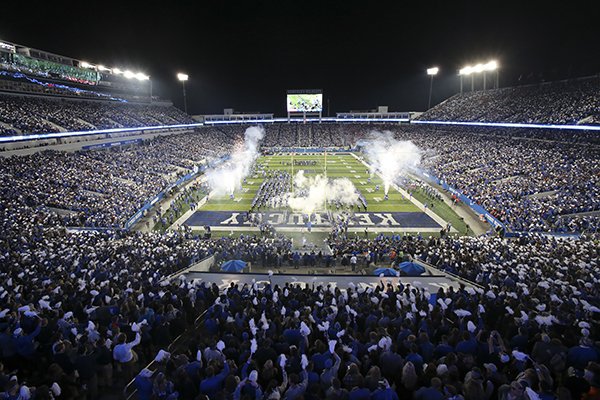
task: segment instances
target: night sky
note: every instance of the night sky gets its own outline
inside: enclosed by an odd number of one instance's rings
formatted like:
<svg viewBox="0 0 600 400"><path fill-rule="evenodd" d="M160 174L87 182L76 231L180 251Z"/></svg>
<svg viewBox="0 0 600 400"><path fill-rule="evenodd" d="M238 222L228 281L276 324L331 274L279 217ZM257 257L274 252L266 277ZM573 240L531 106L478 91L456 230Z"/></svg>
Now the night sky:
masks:
<svg viewBox="0 0 600 400"><path fill-rule="evenodd" d="M593 2L490 2L422 1L418 2L334 1L227 1L193 2L166 1L131 4L124 2L14 2L3 4L0 16L0 39L107 66L127 68L152 75L155 94L173 100L176 106L182 106L181 87L175 76L178 71L188 73L188 107L191 114L223 113L223 107L242 112L268 112L285 115L285 89L323 89L325 107L328 99L332 114L343 111L375 109L379 105L388 105L391 111L421 111L426 108L429 84L426 68L437 65L441 69L433 84L433 103L439 102L459 91L458 69L466 64L497 59L500 65L500 86L509 86L591 75L600 72L600 16Z"/></svg>

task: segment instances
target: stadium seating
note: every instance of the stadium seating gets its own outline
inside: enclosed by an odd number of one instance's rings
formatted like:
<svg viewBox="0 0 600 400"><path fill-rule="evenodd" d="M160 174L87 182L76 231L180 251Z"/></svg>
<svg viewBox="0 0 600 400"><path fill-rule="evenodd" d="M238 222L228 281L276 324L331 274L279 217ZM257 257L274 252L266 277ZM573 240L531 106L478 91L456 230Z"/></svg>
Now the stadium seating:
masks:
<svg viewBox="0 0 600 400"><path fill-rule="evenodd" d="M573 146L572 142L525 140L498 132L494 136L471 133L471 129L440 129L436 131L418 128L414 133L400 133L400 138L413 140L420 148L432 150L436 157L425 159L425 168L481 205L516 231L573 231L578 229L569 220L563 219L564 215L597 211L600 205L598 194L598 153L594 148L584 144ZM578 136L572 132L571 137Z"/></svg>
<svg viewBox="0 0 600 400"><path fill-rule="evenodd" d="M482 134L478 129L434 129L417 126L378 126L377 129L393 131L397 139L410 140L436 157L425 157L423 167L482 206L512 230L518 231L573 232L596 230L595 216L585 215L600 209L598 152L592 147L582 145L589 137L583 133L580 137L581 146L572 146L574 133L569 141L540 141L517 137L507 138L508 133L495 129L494 135ZM77 154L47 153L0 161L7 176L15 176L5 184L19 187L21 180L28 186L32 179L36 179L38 191L45 194L43 205L74 211L70 223L80 226L119 226L146 201L176 179L175 175L182 175L206 157L219 158L235 141L234 132L242 132L245 126L204 128L195 134L155 140L138 149L133 148L117 152L90 152ZM369 125L322 124L310 127L321 145L338 138L335 144L351 143L368 136L373 127ZM267 125L265 143L272 145L294 145L298 136L309 135L306 125ZM62 181L46 179L57 171L63 171ZM84 178L80 179L81 171L91 171ZM114 171L119 171L120 179L116 179ZM84 197L80 192L81 188L86 190ZM106 197L106 202L98 200ZM173 165L183 168L178 170Z"/></svg>
<svg viewBox="0 0 600 400"><path fill-rule="evenodd" d="M69 226L104 227L119 227L147 201L181 176L191 172L192 168L207 159L211 160L223 155L232 145L234 137L225 137L217 132L205 131L205 135L190 134L162 138L149 141L139 148L133 147L111 151L94 151L74 153L47 152L21 157L1 158L0 165L4 178L0 184L3 188L2 201L8 203L27 196L30 205L56 208L69 212L63 215L64 223Z"/></svg>
<svg viewBox="0 0 600 400"><path fill-rule="evenodd" d="M600 113L598 108L600 88L600 80L598 76L567 81L543 83L545 84L504 88L493 90L467 92L456 95L429 110L418 118L423 120L500 122L538 123L553 124L575 124L579 123L596 124Z"/></svg>
<svg viewBox="0 0 600 400"><path fill-rule="evenodd" d="M173 107L154 105L143 105L103 101L90 101L58 99L43 97L0 95L0 123L5 124L2 128L2 136L10 135L12 131L17 131L20 135L67 131L82 131L111 128L155 126L160 125L170 125L194 122L190 117Z"/></svg>
<svg viewBox="0 0 600 400"><path fill-rule="evenodd" d="M390 130L397 139L410 140L424 150L423 169L471 197L514 230L531 233L511 239L490 235L479 237L379 235L372 240L333 234L327 242L333 255L315 255L309 262L320 266L344 262L355 256L361 269L375 263L387 267L413 258L472 282L472 286L428 292L418 280L400 286L382 279L378 287L286 284L283 288L268 283L235 285L226 288L180 279L166 282L165 277L209 255L220 261L239 259L267 267L294 266L292 240L281 236L202 239L188 229L165 233L120 230L144 202L193 168L227 154L241 139L246 126L205 127L191 133L161 137L128 147L70 153L51 151L0 159L0 387L5 398L100 398L100 393L122 389L131 378L139 399L251 398L320 399L500 399L579 398L600 381L599 311L600 270L599 259L600 160L593 134L522 130L353 124L274 124L266 126L263 146L350 146L376 130ZM46 131L185 122L190 118L168 107L0 96L0 129L5 135ZM562 240L539 232L581 232L579 240ZM533 109L528 118L572 122L574 115L548 118ZM163 210L151 210L156 222L173 223ZM185 190L178 198L189 205L196 200ZM169 347L175 338L185 332L180 348ZM154 359L156 372L141 369ZM560 89L547 87L542 92L549 96ZM466 107L457 101L454 117ZM201 324L192 330L195 318L202 314ZM110 228L72 231L72 227Z"/></svg>
<svg viewBox="0 0 600 400"><path fill-rule="evenodd" d="M4 53L0 55L0 63L3 69L25 73L34 76L57 79L91 85L97 84L100 79L100 75L97 71L80 68L56 62L34 58L21 54L14 54L9 57Z"/></svg>
<svg viewBox="0 0 600 400"><path fill-rule="evenodd" d="M237 249L266 245L278 253L289 251L285 240L275 245L260 239L189 240L178 234L111 234L89 233L69 234L58 228L41 228L30 221L53 223L52 216L21 206L17 207L19 230L1 232L12 251L2 257L2 264L11 266L1 278L4 328L2 335L3 363L7 369L19 368L19 381L44 391L56 382L70 397L93 395L114 385L121 386L129 371L136 371L153 359L159 359L155 374L143 370L134 382L142 397L146 391L157 393L163 380L170 382L167 391L173 398L222 397L279 391L281 397L337 398L341 396L377 396L394 392L401 398L422 396L424 391L441 390L440 380L446 390L464 394L465 398L496 398L514 381L538 393L570 390L575 394L584 379L566 376L568 367L595 374L598 357L593 340L597 331L595 294L598 288L597 247L592 239L558 244L555 239L534 237L515 242L493 238L420 239L402 236L331 243L337 255L376 252L383 263L412 255L482 284L481 288L466 288L456 291L425 292L416 282L409 286L394 286L384 281L374 290L361 288L307 287L296 285L273 287L231 286L224 295L215 287L190 282L161 284L159 280L196 257L212 253L249 259ZM195 330L182 349L171 354L160 353L203 310L207 310L200 330ZM134 346L131 364L121 361L121 340ZM35 341L41 344L33 351L25 344ZM80 370L78 382L73 376L74 369ZM18 381L9 387L21 390Z"/></svg>

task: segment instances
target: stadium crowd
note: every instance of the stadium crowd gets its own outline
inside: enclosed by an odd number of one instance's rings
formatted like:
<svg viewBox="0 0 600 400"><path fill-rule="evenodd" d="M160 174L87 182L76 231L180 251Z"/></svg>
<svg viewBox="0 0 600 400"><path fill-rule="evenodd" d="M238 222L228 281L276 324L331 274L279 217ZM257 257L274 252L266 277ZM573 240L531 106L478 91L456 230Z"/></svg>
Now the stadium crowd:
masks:
<svg viewBox="0 0 600 400"><path fill-rule="evenodd" d="M427 120L452 121L505 122L560 124L575 124L579 123L596 124L600 115L600 76L594 76L586 78L533 85L504 88L492 90L466 92L454 96L422 114L418 119Z"/></svg>
<svg viewBox="0 0 600 400"><path fill-rule="evenodd" d="M0 173L2 177L0 199L8 204L17 199L26 198L28 205L50 207L59 211L66 225L92 227L122 227L125 221L138 211L143 204L182 176L192 172L193 168L224 155L231 146L235 138L225 137L217 132L204 131L205 135L194 133L156 138L141 145L98 151L84 151L73 153L48 151L20 157L0 158Z"/></svg>
<svg viewBox="0 0 600 400"><path fill-rule="evenodd" d="M114 386L123 387L137 365L151 360L158 349L167 347L215 297L216 288L163 281L166 276L211 254L218 262L231 258L260 262L289 249L288 239L244 237L234 239L200 240L188 234L170 233L163 234L116 231L69 231L65 227L70 221L45 205L51 196L62 199L69 193L74 201L85 204L76 194L79 190L57 194L76 172L71 170L77 164L84 183L117 180L137 161L148 156L154 151L164 155L168 153L167 147L157 148L164 141L181 145L190 139L190 149L198 147L197 157L201 156L202 144L182 135L149 142L146 146L112 152L75 154L47 153L4 160L0 210L0 323L0 398L60 398L73 399L96 398L100 391L114 391ZM46 162L62 174L64 181L60 181L47 170L47 185L32 172L43 167ZM120 174L113 176L92 176L101 166L95 156L100 157ZM125 193L112 193L111 197L95 201L103 207ZM121 219L128 216L120 209L114 209L114 217ZM122 153L129 153L129 164L118 163L126 159ZM186 154L189 161L194 155Z"/></svg>
<svg viewBox="0 0 600 400"><path fill-rule="evenodd" d="M597 341L598 319L598 238L561 243L539 236L513 241L496 238L476 238L420 239L408 236L380 237L373 240L341 240L331 243L339 254L361 254L374 251L382 252L379 263L414 256L479 282L481 286L444 290L429 294L418 280L402 286L383 281L376 287L352 284L349 288L287 284L283 287L231 284L208 310L200 329L184 351L164 361L155 372L144 371L135 379L141 398L151 398L157 382L169 381L169 396L186 398L385 399L403 398L428 399L590 399L596 396L600 383L600 355Z"/></svg>
<svg viewBox="0 0 600 400"><path fill-rule="evenodd" d="M117 381L123 382L157 355L163 366L159 373L141 372L135 380L141 398L153 398L166 390L164 398L233 397L269 398L298 398L301 394L310 398L391 398L414 395L415 399L426 398L500 398L513 388L523 399L528 388L544 398L576 398L599 385L597 334L598 326L598 237L562 242L536 235L514 241L498 238L428 238L379 236L375 240L339 239L330 243L337 257L356 255L382 265L414 257L478 283L483 287L427 293L414 281L411 287L346 288L289 286L284 288L232 287L223 294L215 287L191 282L162 280L170 273L211 253L219 260L240 259L271 265L291 248L286 238L264 239L243 236L238 239L199 240L177 234L66 232L55 214L28 206L25 201L2 208L1 263L7 267L0 275L0 321L3 327L0 341L7 393L15 394L61 392L62 398L95 398L98 388L109 387ZM187 342L186 351L169 356L160 352L194 320L201 310L209 309L198 335Z"/></svg>
<svg viewBox="0 0 600 400"><path fill-rule="evenodd" d="M347 147L354 144L368 133L368 125L352 124L339 124L335 123L317 124L277 124L265 125L265 129L266 135L262 146L269 147Z"/></svg>
<svg viewBox="0 0 600 400"><path fill-rule="evenodd" d="M300 255L286 238L247 236L202 240L187 230L162 234L120 231L72 231L68 226L119 227L147 200L186 173L227 153L238 142L245 127L206 128L194 133L156 138L139 145L103 151L64 153L54 151L0 159L0 399L93 399L134 377L139 399L392 399L396 398L474 400L594 399L600 397L600 321L599 216L599 153L591 136L582 133L578 139L589 145L578 146L564 132L550 133L541 141L535 134L512 137L500 129L488 134L473 130L380 126L425 150L424 167L480 204L517 231L584 231L579 240L563 240L536 234L510 239L489 236L428 238L397 235L365 239L349 237L341 219L329 241L333 256ZM288 284L281 288L270 284L230 285L226 289L167 276L211 254L218 262L238 258L264 267L341 260L368 265L390 266L415 258L475 283L469 286L428 292L420 281L400 284L383 281L376 287L356 283L348 287ZM265 142L280 145L349 145L364 136L374 126L333 124L311 127L284 124L268 126ZM43 128L48 121L73 126L101 121L77 117L80 104L61 110L38 100L5 100L2 96L0 117L6 125ZM106 111L114 123L165 121L173 116L142 108L135 112ZM183 348L167 351L174 339L187 331ZM196 317L206 310L199 329L190 329ZM156 372L141 368L156 359ZM44 118L32 116L28 109L39 109ZM184 190L183 201L195 201ZM531 119L541 119L540 113L531 112Z"/></svg>
<svg viewBox="0 0 600 400"><path fill-rule="evenodd" d="M513 231L552 231L567 232L592 231L597 229L595 212L600 211L599 154L594 142L585 144L589 136L583 133L576 139L579 145L573 146L574 134L565 142L563 133L548 133L546 140L517 136L505 137L509 132L496 130L491 134L485 134L480 130L467 131L456 128L404 127L384 125L375 129L391 130L398 139L413 141L420 148L425 150L424 167L445 182L481 205ZM89 216L79 216L80 224L98 226L103 223L113 226L122 222L110 214L114 209L118 213L135 211L142 202L159 192L169 181L163 175L191 168L207 156L216 157L225 153L228 146L244 127L207 127L200 131L201 143L190 136L174 139L157 139L156 144L144 146L143 153L136 150L111 153L90 153L86 155L32 155L27 162L5 167L29 181L29 175L23 175L25 168L35 175L41 192L48 193L59 192L59 198L48 197L53 206L79 212L88 208L87 202L95 203L94 192L98 192L118 203L110 205L106 215L88 220ZM265 143L275 144L273 138L278 138L278 145L296 143L294 137L300 132L302 136L308 132L305 126L280 124L266 127ZM324 133L343 131L348 125L336 124L311 127L324 144L335 137ZM43 188L58 183L45 177L71 164L73 175L66 174L66 182L60 183L62 187L54 191ZM373 127L369 125L351 125L348 137L337 144L355 142L366 135ZM126 176L119 177L137 188L133 191L123 185L115 185L115 167L120 171L126 170ZM83 187L88 193L77 192L78 199L62 195L66 187ZM77 175L79 170L94 170L80 182ZM127 190L129 194L118 195L120 189Z"/></svg>
<svg viewBox="0 0 600 400"><path fill-rule="evenodd" d="M39 59L20 54L15 54L9 55L3 52L0 55L0 69L12 71L17 71L35 76L39 76L47 78L54 78L59 77L64 80L93 85L97 84L100 77L98 72L46 60Z"/></svg>
<svg viewBox="0 0 600 400"><path fill-rule="evenodd" d="M398 132L396 136L401 139L412 140L419 147L426 150L428 154L424 159L424 167L452 187L459 190L515 231L544 231L573 232L584 228L589 231L597 231L597 227L589 224L590 217L581 213L592 213L600 210L599 176L600 172L600 153L594 145L580 146L560 142L531 140L515 137L480 135L457 130L437 129L427 129L424 135L422 127L411 132L407 130Z"/></svg>
<svg viewBox="0 0 600 400"><path fill-rule="evenodd" d="M34 134L64 131L82 131L98 129L147 126L170 125L194 122L190 117L173 107L154 105L145 105L100 101L79 101L27 96L0 95L0 122L9 126L3 128L3 135L11 134L10 129L17 131L21 134Z"/></svg>
<svg viewBox="0 0 600 400"><path fill-rule="evenodd" d="M486 237L426 238L381 235L374 240L339 238L329 242L337 258L355 256L384 266L414 257L478 283L481 287L426 293L419 282L399 287L384 283L376 288L299 287L232 287L221 293L217 287L192 282L164 280L169 274L212 253L218 260L239 259L272 266L287 254L291 266L294 262L289 240L248 237L203 240L180 234L67 232L54 212L29 206L24 198L1 207L0 262L6 267L0 274L1 375L8 395L46 399L52 391L57 398L95 398L99 390L123 384L145 364L157 357L161 366L154 375L145 369L135 378L140 398L298 398L407 398L537 398L578 398L600 386L599 354L597 342L599 303L598 236L568 242L540 236L523 237L518 240ZM201 330L186 342L185 349L171 355L161 352L204 310L208 308ZM511 389L515 397L505 397Z"/></svg>
<svg viewBox="0 0 600 400"><path fill-rule="evenodd" d="M180 234L68 232L62 227L56 215L21 204L2 211L3 223L0 239L2 251L0 262L4 267L0 276L0 338L2 391L7 390L0 397L27 399L33 387L37 387L34 398L49 398L49 391L54 391L54 398L76 399L97 397L99 391L112 391L115 384L122 388L132 376L135 367L149 362L160 349L164 349L189 326L202 310L213 301L219 289L177 280L171 283L164 277L211 253L219 260L234 257L250 259L269 255L288 244L285 239L229 238L209 241L193 239Z"/></svg>
<svg viewBox="0 0 600 400"><path fill-rule="evenodd" d="M424 167L445 182L481 205L513 231L551 231L568 232L593 231L597 229L595 212L600 211L599 153L594 143L584 144L588 137L585 133L577 139L584 142L574 146L572 141L562 141L564 134L549 133L546 141L516 136L507 138L507 132L495 131L490 136L476 129L472 132L454 128L435 129L419 126L381 126L376 129L393 131L397 139L413 141L420 148L425 150ZM127 150L119 152L94 152L73 155L51 154L28 156L25 163L8 161L4 169L29 182L33 175L41 193L57 193L58 199L50 195L47 203L55 207L81 212L89 208L86 202L109 210L103 215L88 220L89 215L78 216L80 224L91 226L113 226L122 223L112 213L133 212L146 200L161 190L170 181L164 175L190 169L205 157L215 158L226 153L226 148L236 140L233 127L202 128L198 136L183 136L179 138L159 139L140 150ZM352 126L347 142L366 136L372 128L369 124ZM282 132L268 126L265 142L272 143L273 137L283 138ZM46 177L66 168L65 181L60 183ZM95 202L96 192L116 203L105 207ZM86 189L85 194L77 191L77 199L63 195L68 187ZM320 129L324 131L344 130L344 125L336 124L328 127L325 123ZM136 190L114 183L119 181L114 171L126 173L120 177ZM80 180L78 174L80 170L93 171ZM293 125L295 134L300 131L306 133L306 128ZM47 189L48 184L62 186L54 190ZM286 139L278 144L294 142ZM119 194L119 189L129 192Z"/></svg>

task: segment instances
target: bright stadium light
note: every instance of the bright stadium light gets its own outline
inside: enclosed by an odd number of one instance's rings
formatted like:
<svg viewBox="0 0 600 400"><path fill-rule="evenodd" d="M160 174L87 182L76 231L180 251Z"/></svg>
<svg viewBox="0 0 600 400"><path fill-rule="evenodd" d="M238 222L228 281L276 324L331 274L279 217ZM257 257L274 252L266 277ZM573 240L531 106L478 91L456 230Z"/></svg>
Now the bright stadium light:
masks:
<svg viewBox="0 0 600 400"><path fill-rule="evenodd" d="M486 87L486 72L494 72L494 70L496 74L495 78L495 88L498 88L498 80L499 74L498 69L498 65L497 61L493 60L490 61L483 65L483 88L485 91Z"/></svg>
<svg viewBox="0 0 600 400"><path fill-rule="evenodd" d="M152 81L150 78L150 76L145 74L141 72L137 72L139 73L135 74L135 78L139 81L148 81L149 85L149 93L150 103L152 103L153 95L153 88Z"/></svg>
<svg viewBox="0 0 600 400"><path fill-rule="evenodd" d="M460 90L461 94L463 91L463 76L471 76L471 91L475 90L474 89L474 78L473 74L478 73L483 73L483 90L487 89L486 88L486 72L491 72L495 71L496 75L495 88L498 88L499 72L498 62L496 60L492 60L484 64L480 63L473 66L465 66L459 70L460 80L461 89Z"/></svg>
<svg viewBox="0 0 600 400"><path fill-rule="evenodd" d="M126 70L123 74L125 78L130 79L135 77L136 75L136 74L129 70Z"/></svg>
<svg viewBox="0 0 600 400"><path fill-rule="evenodd" d="M185 83L188 79L189 77L187 74L183 73L177 73L177 76L178 80L182 82L182 86L184 103L184 110L187 115L187 101L185 87Z"/></svg>
<svg viewBox="0 0 600 400"><path fill-rule="evenodd" d="M459 75L470 75L473 71L473 67L469 66L466 66L459 70Z"/></svg>
<svg viewBox="0 0 600 400"><path fill-rule="evenodd" d="M490 61L484 65L485 71L493 71L497 69L498 67L497 61L493 60L491 61Z"/></svg>
<svg viewBox="0 0 600 400"><path fill-rule="evenodd" d="M92 68L93 66L87 62L83 61L80 63L80 67L83 68Z"/></svg>
<svg viewBox="0 0 600 400"><path fill-rule="evenodd" d="M460 82L460 92L462 95L463 91L463 76L467 76L471 74L472 72L472 67L470 66L465 66L459 70Z"/></svg>
<svg viewBox="0 0 600 400"><path fill-rule="evenodd" d="M118 75L123 73L123 71L118 68L113 68L113 73Z"/></svg>
<svg viewBox="0 0 600 400"><path fill-rule="evenodd" d="M484 91L486 87L486 72L494 72L495 70L495 78L494 87L498 89L499 81L499 69L498 64L496 60L492 60L487 63L484 66L483 77L484 75Z"/></svg>
<svg viewBox="0 0 600 400"><path fill-rule="evenodd" d="M432 68L428 68L427 70L427 74L432 76L437 75L438 71L439 73L439 69L438 67L434 67Z"/></svg>
<svg viewBox="0 0 600 400"><path fill-rule="evenodd" d="M103 71L110 71L110 69L102 65L98 65L98 70Z"/></svg>
<svg viewBox="0 0 600 400"><path fill-rule="evenodd" d="M432 89L433 81L433 77L439 72L439 68L437 67L427 68L427 73L430 77L430 84L428 102L428 109L432 108L431 107Z"/></svg>

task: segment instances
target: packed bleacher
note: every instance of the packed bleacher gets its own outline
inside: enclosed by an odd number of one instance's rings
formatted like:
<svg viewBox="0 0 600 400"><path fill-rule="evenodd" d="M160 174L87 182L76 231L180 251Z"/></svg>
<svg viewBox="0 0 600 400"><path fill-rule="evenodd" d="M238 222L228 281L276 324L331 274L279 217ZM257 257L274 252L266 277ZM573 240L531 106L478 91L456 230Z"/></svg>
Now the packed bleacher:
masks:
<svg viewBox="0 0 600 400"><path fill-rule="evenodd" d="M114 128L141 127L146 126L171 125L194 122L191 118L175 108L171 106L132 104L116 102L71 100L28 96L0 95L0 123L7 126L0 126L2 135L9 135L16 132L22 135L67 131L81 131Z"/></svg>
<svg viewBox="0 0 600 400"><path fill-rule="evenodd" d="M334 123L318 124L305 124L294 123L290 124L273 124L265 125L265 129L266 135L262 146L269 147L349 147L356 144L357 140L364 137L368 131L367 125L355 124L338 124Z"/></svg>
<svg viewBox="0 0 600 400"><path fill-rule="evenodd" d="M91 85L96 85L100 79L100 74L96 71L77 67L47 60L39 59L16 53L14 54L9 54L2 52L0 55L0 68L5 70L21 72L30 75L46 78L57 79Z"/></svg>
<svg viewBox="0 0 600 400"><path fill-rule="evenodd" d="M2 208L1 263L7 267L0 276L1 334L2 365L14 378L4 375L8 393L61 391L63 398L94 398L98 392L123 383L153 358L159 358L159 373L140 372L136 382L140 398L150 398L165 389L172 398L199 398L243 397L260 391L265 396L324 398L394 396L401 398L443 398L451 394L471 398L499 398L512 387L549 396L570 391L575 399L590 384L598 385L598 347L593 341L598 331L598 236L575 242L534 236L513 241L497 238L420 238L400 236L331 241L335 258L358 255L361 263L391 264L413 257L481 284L483 288L427 294L416 281L409 287L382 286L374 290L359 286L347 288L290 286L283 288L232 287L224 294L215 287L179 280L164 284L163 277L211 253L221 260L238 258L260 264L293 263L288 240L247 237L206 241L175 233L166 234L65 232L54 213L28 206L24 200ZM159 353L205 309L209 309L202 326L180 354Z"/></svg>
<svg viewBox="0 0 600 400"><path fill-rule="evenodd" d="M225 154L235 141L235 137L226 137L207 128L201 133L195 133L163 137L148 141L142 145L103 151L85 151L73 153L48 151L20 157L0 158L2 201L7 203L26 198L28 205L36 207L49 207L60 211L64 222L67 226L105 227L119 228L146 202L178 178L191 172L193 168Z"/></svg>
<svg viewBox="0 0 600 400"><path fill-rule="evenodd" d="M578 219L586 217L585 213L593 213L600 210L600 199L598 190L599 164L600 153L594 145L573 146L571 142L564 143L551 140L541 141L508 136L508 132L491 136L472 133L463 129L440 129L436 130L419 128L411 132L406 130L397 134L399 138L413 140L418 147L429 150L430 156L424 158L424 168L463 193L486 209L511 229L518 231L556 231L569 232L578 231L580 225Z"/></svg>
<svg viewBox="0 0 600 400"><path fill-rule="evenodd" d="M398 139L411 140L419 147L426 150L424 168L481 205L512 230L519 231L576 232L597 230L595 211L600 210L599 175L599 154L594 142L589 146L583 145L590 137L585 133L571 133L567 141L564 133L549 132L547 140L530 140L536 138L518 136L522 131L512 132L496 129L492 133L474 129L387 126L323 124L310 129L321 136L325 132L343 132L347 127L349 134L343 142L354 143L374 128L393 131ZM7 172L22 174L24 168L30 169L29 175L23 175L25 180L32 178L42 181L36 184L43 193L52 193L45 204L87 214L79 217L78 225L97 226L116 226L123 222L110 215L116 213L132 213L146 200L173 180L164 176L191 168L205 156L217 157L225 153L226 147L211 144L223 144L236 132L240 132L246 127L214 127L201 130L202 141L196 141L192 135L174 139L161 139L158 146L146 145L143 152L128 150L123 152L43 155L28 156L27 163L18 162L13 166L5 159ZM278 138L278 144L298 145L291 136L307 134L307 126L293 124L294 130L278 129L279 124L267 125L265 142L275 145L274 137ZM59 190L55 191L48 187L57 184L44 176L69 165L69 159L74 161L71 177L67 174ZM122 177L123 184L116 185L111 170L116 166L133 171ZM102 205L102 212L98 212L98 205L94 199L99 196L105 196L120 204ZM79 170L93 169L93 173L80 181L77 175ZM95 207L91 213L100 215L91 219L87 203L93 203ZM77 200L65 194L69 187L77 193ZM97 179L104 187L95 189L91 179ZM85 196L78 192L78 188L86 189ZM201 156L194 155L201 145ZM171 155L168 161L161 155ZM127 192L116 196L119 190ZM583 146L573 146L574 141Z"/></svg>
<svg viewBox="0 0 600 400"><path fill-rule="evenodd" d="M197 316L218 295L216 287L164 281L164 277L212 253L219 259L231 256L253 259L285 247L285 239L264 240L253 238L201 241L175 233L163 234L118 234L91 232L67 233L54 214L19 204L11 210L2 210L1 262L4 267L0 277L1 331L0 335L2 396L21 396L26 399L32 391L37 398L46 398L52 391L54 398L70 399L95 398L102 392L114 393L115 387L122 388L133 375L136 366L151 361L159 350L166 347L192 323ZM135 355L130 351L135 345Z"/></svg>
<svg viewBox="0 0 600 400"><path fill-rule="evenodd" d="M221 293L217 287L185 281L161 282L166 275L212 252L221 259L239 258L259 263L265 257L271 265L290 249L285 240L246 238L203 241L176 234L153 234L67 233L64 229L49 227L58 223L55 216L22 204L2 211L2 263L8 267L0 276L3 331L0 342L4 371L14 371L11 377L2 374L8 393L61 391L63 398L94 398L98 392L126 381L152 359L159 359L158 373L142 370L134 381L140 398L152 398L165 391L170 398L243 398L249 394L253 398L335 398L445 398L450 395L473 399L500 398L513 388L536 393L549 397L570 391L575 399L599 381L597 337L598 327L598 238L563 242L541 237L523 238L517 241L495 238L420 239L407 236L379 237L371 241L356 239L330 242L336 257L358 254L362 262L386 264L414 257L484 285L480 288L455 291L425 293L418 282L400 288L383 282L379 288L349 287L235 287ZM168 354L160 352L206 308L205 321L180 353Z"/></svg>
<svg viewBox="0 0 600 400"><path fill-rule="evenodd" d="M103 392L115 393L115 387L122 389L135 371L134 365L149 362L160 348L166 348L174 338L185 330L216 295L214 287L180 286L180 281L169 284L162 281L166 276L207 256L214 255L218 262L231 258L240 258L250 261L271 260L290 247L286 238L225 238L211 241L199 240L188 233L129 233L122 231L66 231L68 225L103 226L118 226L139 207L140 201L194 166L221 156L226 149L233 147L236 137L227 137L206 129L205 135L194 133L150 140L139 146L111 150L72 153L44 152L28 156L2 159L2 188L0 198L0 305L0 397L5 398L96 398ZM124 340L128 334L134 342L138 332L139 336L135 357Z"/></svg>
<svg viewBox="0 0 600 400"><path fill-rule="evenodd" d="M203 324L185 350L160 363L156 372L144 371L135 379L142 398L150 398L157 381L169 380L169 394L189 398L320 398L511 399L563 398L580 399L585 394L594 393L600 382L598 343L594 341L598 327L598 258L597 239L557 243L555 239L532 237L515 241L487 238L424 239L381 236L372 241L357 239L332 242L337 256L377 253L379 262L397 262L413 256L431 262L441 268L479 282L483 286L428 293L419 281L397 286L383 280L377 288L354 285L347 288L288 284L282 287L231 284L208 310ZM509 259L496 254L512 254ZM363 262L373 262L369 254Z"/></svg>
<svg viewBox="0 0 600 400"><path fill-rule="evenodd" d="M349 236L341 220L327 243L333 255L306 255L307 262L326 266L349 263L354 257L360 268L392 266L414 258L475 283L466 287L428 292L417 279L401 286L383 279L377 288L357 283L348 287L289 284L281 288L263 282L224 288L183 279L167 280L168 275L213 254L217 262L239 259L264 267L296 266L300 257L289 239L275 234L204 240L186 229L167 233L126 232L118 229L144 202L195 167L221 157L241 141L245 126L204 128L192 133L157 138L138 145L108 150L68 153L52 151L0 160L0 399L94 399L123 386L133 377L138 399L436 399L475 400L594 399L600 390L600 315L599 158L597 138L585 133L469 129L341 124L303 125L274 124L267 126L263 146L349 146L373 130L391 130L398 139L411 140L425 152L423 168L477 201L513 230L583 232L579 240L564 240L533 234L510 240L496 236L464 237L378 236L372 240ZM179 117L168 109L118 104L104 111L105 103L57 102L0 97L0 122L24 130L95 126L161 123ZM116 228L108 231L70 231L71 226ZM169 344L186 331L183 347L169 351ZM288 183L288 176L271 182L271 192ZM177 200L192 203L198 200L185 190ZM429 197L439 196L432 186L419 183ZM194 320L206 310L201 325L194 328ZM155 359L154 370L141 369Z"/></svg>
<svg viewBox="0 0 600 400"><path fill-rule="evenodd" d="M454 96L422 114L418 119L427 120L452 121L506 122L523 123L565 124L596 124L600 115L600 76L564 81L480 91L466 92Z"/></svg>
<svg viewBox="0 0 600 400"><path fill-rule="evenodd" d="M419 148L427 150L423 165L425 170L457 189L483 207L514 231L576 232L598 230L596 211L600 211L599 174L599 153L594 143L583 145L588 137L585 133L578 139L573 138L578 134L572 133L570 142L562 140L564 134L549 133L547 140L533 140L529 137L507 136L510 132L495 129L492 135L458 128L435 129L417 126L385 126L374 128L393 131L398 139L413 141ZM113 214L132 214L148 199L185 172L199 164L204 157L216 158L225 153L234 131L238 134L246 127L202 128L198 134L159 139L141 147L115 152L92 152L76 154L38 154L19 159L1 160L6 177L16 175L17 187L22 180L44 194L44 205L76 212L74 225L97 226L119 226L124 221ZM373 127L369 125L356 125L351 127L348 141L365 136ZM281 138L281 132L267 126L265 142L273 141L273 134ZM345 126L338 124L328 128L324 123L319 130L343 130ZM48 178L59 170L65 171L60 182ZM82 170L91 172L80 179L79 175ZM297 130L306 132L306 127L300 125ZM6 185L16 187L8 178ZM104 197L107 203L96 201ZM290 139L280 143L294 143ZM580 146L573 146L574 139Z"/></svg>

